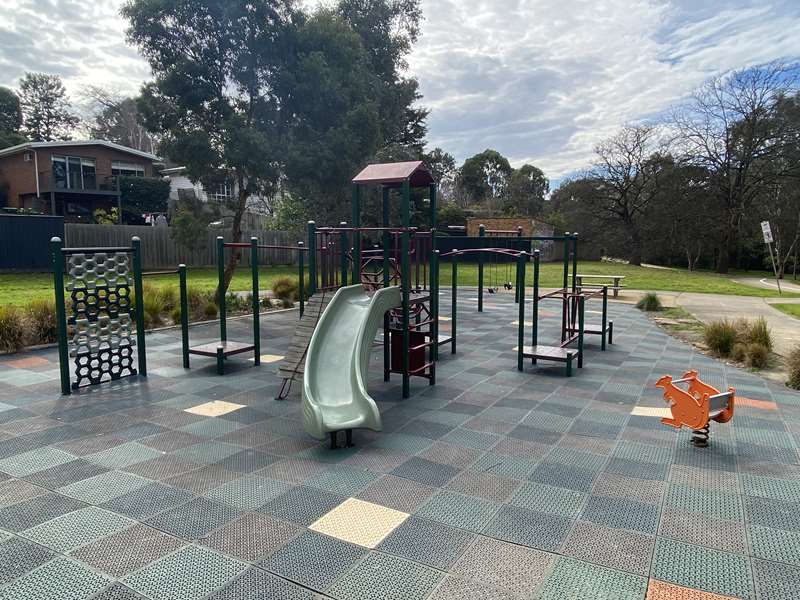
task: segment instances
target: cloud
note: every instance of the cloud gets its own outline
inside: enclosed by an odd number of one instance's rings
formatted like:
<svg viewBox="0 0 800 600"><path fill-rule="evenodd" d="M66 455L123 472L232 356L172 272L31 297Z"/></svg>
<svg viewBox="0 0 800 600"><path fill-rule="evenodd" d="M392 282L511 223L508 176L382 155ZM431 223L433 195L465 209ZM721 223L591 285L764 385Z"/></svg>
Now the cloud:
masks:
<svg viewBox="0 0 800 600"><path fill-rule="evenodd" d="M652 119L683 98L710 76L774 59L800 59L800 2L789 0L421 0L425 17L421 38L409 61L411 74L419 78L424 105L432 109L429 119L429 143L444 147L460 160L492 146L516 163L533 162L555 180L591 164L593 146L626 123ZM25 70L59 73L73 97L87 84L110 86L134 94L150 74L146 62L125 41L125 23L118 14L123 1L81 2L74 0L0 0L0 85L15 86ZM309 8L318 0L301 0Z"/></svg>

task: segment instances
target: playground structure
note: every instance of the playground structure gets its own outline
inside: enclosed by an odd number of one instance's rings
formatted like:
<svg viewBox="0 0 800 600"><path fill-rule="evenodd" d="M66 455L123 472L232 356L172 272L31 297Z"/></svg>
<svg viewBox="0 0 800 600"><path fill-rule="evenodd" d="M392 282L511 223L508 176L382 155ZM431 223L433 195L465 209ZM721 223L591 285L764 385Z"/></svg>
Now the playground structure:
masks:
<svg viewBox="0 0 800 600"><path fill-rule="evenodd" d="M727 392L722 392L700 380L696 370L689 370L684 373L680 379L675 380L669 375L662 376L654 385L664 390L663 398L670 404L672 418L661 418L662 423L679 429L684 426L693 430L692 443L697 447L707 447L709 443L709 429L710 421L725 423L733 419L735 396L735 389L730 386ZM676 384L687 384L687 390L680 389Z"/></svg>
<svg viewBox="0 0 800 600"><path fill-rule="evenodd" d="M64 248L61 238L55 237L50 240L53 269L61 390L62 394L69 395L73 389L137 375L147 376L143 307L140 301L133 302L131 286L137 300L142 297L142 276L139 238L133 236L130 247L86 248ZM70 358L74 363L75 382L70 376ZM68 317L64 293L66 289L70 299ZM135 340L132 333L134 319L136 326ZM134 353L138 363L138 371L134 364Z"/></svg>

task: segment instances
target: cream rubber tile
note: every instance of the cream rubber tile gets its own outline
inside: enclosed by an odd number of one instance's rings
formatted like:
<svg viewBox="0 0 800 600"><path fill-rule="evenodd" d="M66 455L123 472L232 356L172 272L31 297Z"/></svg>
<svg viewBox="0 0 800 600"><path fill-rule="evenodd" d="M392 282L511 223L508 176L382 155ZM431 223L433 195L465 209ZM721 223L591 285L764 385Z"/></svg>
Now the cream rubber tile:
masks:
<svg viewBox="0 0 800 600"><path fill-rule="evenodd" d="M354 498L350 498L345 501L312 524L309 529L361 546L373 549L408 518L410 514Z"/></svg>
<svg viewBox="0 0 800 600"><path fill-rule="evenodd" d="M636 416L661 417L671 417L672 413L670 407L656 407L638 406L633 408L630 414Z"/></svg>
<svg viewBox="0 0 800 600"><path fill-rule="evenodd" d="M265 354L260 356L261 363L268 364L279 362L286 357L283 355L279 355ZM252 362L254 362L254 358L248 359Z"/></svg>
<svg viewBox="0 0 800 600"><path fill-rule="evenodd" d="M222 401L212 401L186 409L184 412L209 417L218 417L238 410L244 407L243 405Z"/></svg>

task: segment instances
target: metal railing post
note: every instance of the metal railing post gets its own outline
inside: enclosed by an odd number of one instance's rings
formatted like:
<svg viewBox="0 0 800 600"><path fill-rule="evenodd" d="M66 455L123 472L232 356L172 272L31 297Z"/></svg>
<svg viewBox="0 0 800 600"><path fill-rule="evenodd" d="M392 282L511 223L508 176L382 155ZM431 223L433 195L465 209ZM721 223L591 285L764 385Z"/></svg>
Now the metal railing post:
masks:
<svg viewBox="0 0 800 600"><path fill-rule="evenodd" d="M251 253L250 257L252 276L252 295L254 350L254 366L260 365L260 308L259 275L258 237L251 237L250 244Z"/></svg>
<svg viewBox="0 0 800 600"><path fill-rule="evenodd" d="M479 290L478 301L478 312L483 312L483 296L484 274L484 265L483 252L478 252L478 286ZM482 249L486 241L484 240L486 231L485 225L481 224L479 227L479 237L481 240L481 247Z"/></svg>
<svg viewBox="0 0 800 600"><path fill-rule="evenodd" d="M187 269L185 264L179 264L179 282L180 304L181 333L182 345L182 351L183 367L186 369L190 368L189 349L189 333L188 329L189 325L188 304L187 277Z"/></svg>
<svg viewBox="0 0 800 600"><path fill-rule="evenodd" d="M216 238L218 277L218 300L220 331L220 338L223 343L227 340L226 313L226 305L225 298L226 292L224 284L224 273L225 269L224 258L224 239L221 235Z"/></svg>
<svg viewBox="0 0 800 600"><path fill-rule="evenodd" d="M63 243L59 237L52 237L50 243L52 257L57 328L61 391L63 395L70 395L71 391L66 316L66 312L64 294L65 290L64 283L64 258L62 253Z"/></svg>
<svg viewBox="0 0 800 600"><path fill-rule="evenodd" d="M147 377L146 347L144 317L144 304L142 278L141 257L141 242L139 237L134 236L131 240L133 269L134 275L134 291L136 299L135 312L136 323L137 353L139 373L142 377Z"/></svg>

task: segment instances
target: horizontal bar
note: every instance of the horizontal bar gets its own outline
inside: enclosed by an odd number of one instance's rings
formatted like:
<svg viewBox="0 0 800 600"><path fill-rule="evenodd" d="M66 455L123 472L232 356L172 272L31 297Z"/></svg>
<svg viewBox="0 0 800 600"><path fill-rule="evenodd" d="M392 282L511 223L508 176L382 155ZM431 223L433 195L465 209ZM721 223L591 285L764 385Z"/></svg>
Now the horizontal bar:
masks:
<svg viewBox="0 0 800 600"><path fill-rule="evenodd" d="M257 245L257 249L268 250L272 249L279 250L287 250L308 251L308 248L303 247L287 246L265 245ZM250 243L224 243L223 246L227 248L250 248L252 247Z"/></svg>
<svg viewBox="0 0 800 600"><path fill-rule="evenodd" d="M178 274L180 270L176 269L174 270L154 271L148 272L144 272L140 275L145 276L152 276L165 275Z"/></svg>
<svg viewBox="0 0 800 600"><path fill-rule="evenodd" d="M505 255L512 257L517 257L521 255L531 256L530 253L523 251L519 251L508 248L476 248L472 249L454 249L453 251L440 255L440 258L443 258L456 255L471 254L484 252L487 253L493 253Z"/></svg>
<svg viewBox="0 0 800 600"><path fill-rule="evenodd" d="M94 247L88 248L64 248L61 250L63 254L68 255L77 254L100 253L115 253L120 252L131 253L134 251L132 247L99 247L101 248Z"/></svg>

